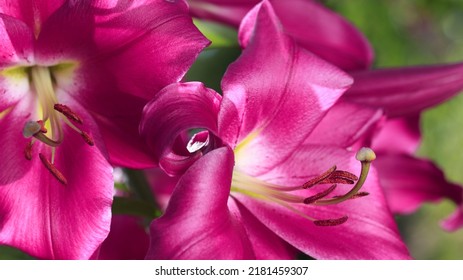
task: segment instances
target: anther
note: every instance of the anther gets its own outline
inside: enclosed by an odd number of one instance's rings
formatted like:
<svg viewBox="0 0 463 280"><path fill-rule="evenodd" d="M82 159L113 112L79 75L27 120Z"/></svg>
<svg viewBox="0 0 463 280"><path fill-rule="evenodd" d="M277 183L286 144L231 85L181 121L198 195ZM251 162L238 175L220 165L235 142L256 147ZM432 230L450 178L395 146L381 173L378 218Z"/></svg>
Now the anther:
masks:
<svg viewBox="0 0 463 280"><path fill-rule="evenodd" d="M39 157L42 162L44 165L58 181L64 185L67 185L67 181L63 174L47 159L46 158L43 154L39 153Z"/></svg>
<svg viewBox="0 0 463 280"><path fill-rule="evenodd" d="M316 219L313 223L318 226L335 226L340 225L344 223L348 220L348 218L347 216L343 216L343 217L336 219L317 220Z"/></svg>
<svg viewBox="0 0 463 280"><path fill-rule="evenodd" d="M31 160L32 158L32 149L33 141L31 140L27 145L24 151L25 157L27 160Z"/></svg>
<svg viewBox="0 0 463 280"><path fill-rule="evenodd" d="M337 197L324 200L318 200L313 203L319 205L330 205L339 203L349 199L356 195L365 182L370 168L371 163L376 157L376 156L372 149L368 148L362 148L358 151L356 156L357 160L361 161L361 173L358 180L351 190L345 194Z"/></svg>
<svg viewBox="0 0 463 280"><path fill-rule="evenodd" d="M71 110L68 106L61 104L54 104L54 109L59 112L61 113L69 119L77 123L82 124L83 122L81 117Z"/></svg>
<svg viewBox="0 0 463 280"><path fill-rule="evenodd" d="M40 132L45 133L47 133L47 128L46 128L43 120L38 120L37 122L41 127Z"/></svg>
<svg viewBox="0 0 463 280"><path fill-rule="evenodd" d="M310 180L303 184L302 188L305 189L311 188L312 187L318 184L322 181L329 177L332 173L336 171L336 166L334 166L332 167L322 174Z"/></svg>
<svg viewBox="0 0 463 280"><path fill-rule="evenodd" d="M305 204L311 204L320 199L327 196L328 195L333 192L336 187L336 184L333 185L327 189L321 192L309 197L305 198L303 202Z"/></svg>
<svg viewBox="0 0 463 280"><path fill-rule="evenodd" d="M82 130L81 135L82 137L87 144L91 146L94 146L94 141L92 137L87 133L83 131Z"/></svg>

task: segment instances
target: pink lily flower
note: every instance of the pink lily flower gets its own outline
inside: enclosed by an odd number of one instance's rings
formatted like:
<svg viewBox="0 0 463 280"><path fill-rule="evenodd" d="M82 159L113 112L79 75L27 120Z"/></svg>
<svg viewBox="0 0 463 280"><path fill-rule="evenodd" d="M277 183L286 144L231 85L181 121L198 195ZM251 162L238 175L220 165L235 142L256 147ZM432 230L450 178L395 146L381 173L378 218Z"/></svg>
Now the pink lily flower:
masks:
<svg viewBox="0 0 463 280"><path fill-rule="evenodd" d="M376 136L371 145L378 153L377 165L381 184L386 190L387 199L394 205L392 209L395 213L410 213L409 205L396 203L402 199L395 196L407 194L408 199L412 199L414 189L416 202L436 201L435 195L446 189L441 197L450 199L456 203L458 209L449 219L442 224L445 229L454 230L463 225L462 187L448 182L438 168L428 160L418 158L414 155L420 139L418 117L421 111L444 102L463 90L463 63L370 70L365 70L350 68L336 59L327 59L332 63L345 70L349 70L354 80L354 84L342 97L344 101L384 110L388 120L384 128L386 132L380 133L381 139ZM242 46L246 48L255 22L256 7L244 19L240 27L239 39ZM292 18L296 22L312 22L317 16L309 16L299 13L299 17L295 18L298 13L286 13L280 12L279 16ZM340 43L337 47L341 49L351 47L357 48L357 53L370 53L372 59L372 52L364 52L368 45L352 44L347 40ZM332 30L349 30L350 25L341 20L331 20L329 25ZM295 25L296 31L289 32L304 36L309 29L303 24ZM389 139L406 138L411 136L415 138L416 143L395 141L392 146ZM400 180L401 174L406 170L410 169L409 180ZM306 44L305 48L319 55L313 46ZM332 52L332 54L342 59L345 53ZM411 164L408 169L398 167L404 164ZM425 180L428 187L419 188ZM318 38L324 42L323 34L319 34ZM370 64L371 60L366 60L365 66ZM428 177L420 175L433 173ZM314 13L324 13L314 9ZM410 170L421 170L423 172L414 172ZM396 192L403 188L404 192ZM422 193L428 191L428 196ZM301 5L298 10L303 10ZM395 182L393 187L390 182ZM384 144L377 146L379 142Z"/></svg>
<svg viewBox="0 0 463 280"><path fill-rule="evenodd" d="M313 0L270 0L275 12L280 20L285 33L292 37L301 46L309 50L327 61L332 63L345 70L361 70L369 67L373 59L373 50L366 38L351 24L340 16ZM249 11L258 4L261 0L188 0L192 15L203 19L212 20L238 27L246 15L249 14L242 24L249 24L248 32L242 27L240 33L240 41L244 47L254 24L255 12L248 14Z"/></svg>
<svg viewBox="0 0 463 280"><path fill-rule="evenodd" d="M185 1L140 0L127 2L99 1L2 1L0 3L0 125L4 134L0 146L2 158L0 162L0 243L18 248L33 256L48 259L88 259L106 237L110 227L113 190L112 166L107 162L135 167L153 165L152 160L143 153L144 144L139 138L137 129L143 107L155 92L171 82L179 81L198 54L209 43L193 26Z"/></svg>
<svg viewBox="0 0 463 280"><path fill-rule="evenodd" d="M374 155L371 150L362 150L356 162L354 152L331 144L340 141L347 145L356 142L381 114L378 110L337 102L352 81L348 75L301 48L282 30L270 2L264 0L256 15L256 26L248 46L237 61L230 66L222 81L223 97L199 83L174 84L165 88L146 106L140 128L161 167L170 175L181 175L163 216L153 221L150 228L151 244L146 258L153 259L293 259L296 249L318 259L398 259L409 258L408 252L400 237L376 179L373 169L366 179L367 170ZM313 143L305 144L306 139L311 139ZM334 127L342 127L336 134ZM326 182L332 187L323 187Z"/></svg>

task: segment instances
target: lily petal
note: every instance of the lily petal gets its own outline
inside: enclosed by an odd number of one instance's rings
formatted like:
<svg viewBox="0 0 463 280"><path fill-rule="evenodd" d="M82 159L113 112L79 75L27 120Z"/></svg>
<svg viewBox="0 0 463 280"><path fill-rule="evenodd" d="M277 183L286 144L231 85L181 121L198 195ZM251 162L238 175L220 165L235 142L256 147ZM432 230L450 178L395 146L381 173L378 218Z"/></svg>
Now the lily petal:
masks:
<svg viewBox="0 0 463 280"><path fill-rule="evenodd" d="M246 230L246 234L249 239L257 260L285 260L294 259L297 251L291 246L266 227L251 213L240 203L234 199L230 199L228 205L231 212L240 217Z"/></svg>
<svg viewBox="0 0 463 280"><path fill-rule="evenodd" d="M382 119L382 110L347 102L338 102L333 106L312 132L305 142L307 144L331 145L341 147L349 147L361 137L377 123Z"/></svg>
<svg viewBox="0 0 463 280"><path fill-rule="evenodd" d="M341 71L308 52L297 46L295 42L285 35L279 24L271 5L264 1L258 14L253 38L238 60L229 67L222 81L224 94L219 115L219 134L232 148L242 141L242 145L236 148L241 168L254 171L254 175L264 172L291 154L315 127L324 115L350 85L352 81L350 77ZM248 155L245 159L240 157Z"/></svg>
<svg viewBox="0 0 463 280"><path fill-rule="evenodd" d="M140 130L148 145L152 149L155 159L160 162L162 169L170 175L177 175L182 173L200 156L200 152L192 153L185 152L181 154L176 153L174 150L175 139L181 136L183 132L193 129L204 129L208 130L212 133L217 133L217 117L221 96L213 90L207 88L202 84L197 82L171 84L158 93L156 97L145 107L142 120L140 124ZM183 143L185 148L187 143Z"/></svg>
<svg viewBox="0 0 463 280"><path fill-rule="evenodd" d="M18 67L10 67L8 66L27 65L33 55L33 35L31 31L25 24L18 20L0 13L0 39L2 43L0 50L0 87L1 91L0 98L0 113L8 108L20 100L22 100L29 91L29 86L27 82L27 73L22 69Z"/></svg>
<svg viewBox="0 0 463 280"><path fill-rule="evenodd" d="M24 155L18 156L24 161L19 165L27 167L23 176L0 186L0 243L16 247L33 256L48 259L89 259L109 233L113 188L112 169L106 159L101 138L98 134L97 126L89 115L78 104L66 101L83 119L86 127L91 131L96 146L91 147L84 142L78 133L66 126L63 129L65 136L63 143L58 147L55 156L55 166L67 179L67 186L60 183L43 165L37 154L42 153L49 159L51 150L39 142L35 143L32 151L33 157L30 162L25 159ZM18 161L2 161L3 170L17 170L18 166L11 167ZM20 146L20 142L13 144Z"/></svg>
<svg viewBox="0 0 463 280"><path fill-rule="evenodd" d="M378 155L377 159L374 163L378 170L380 177L380 182L384 189L385 194L392 211L396 213L406 214L412 212L425 202L435 202L447 197L458 205L463 203L463 188L446 180L442 171L438 168L430 161L416 158L410 155L404 154L394 154L388 153Z"/></svg>
<svg viewBox="0 0 463 280"><path fill-rule="evenodd" d="M373 137L371 146L375 151L380 152L414 154L416 151L421 141L421 136L419 124L419 115L410 115L405 117L389 119L384 122L379 129L379 132L374 135ZM393 144L391 143L391 139L394 139Z"/></svg>
<svg viewBox="0 0 463 280"><path fill-rule="evenodd" d="M181 178L174 192L164 215L152 222L150 229L151 243L146 259L253 259L254 255L251 249L251 245L245 234L245 230L238 219L229 212L227 205L231 183L234 160L233 153L227 146L210 152L194 163Z"/></svg>
<svg viewBox="0 0 463 280"><path fill-rule="evenodd" d="M107 238L101 246L99 253L98 259L109 260L139 260L144 259L149 245L149 237L142 224L143 220L137 217L125 215L115 215L112 219L110 232Z"/></svg>
<svg viewBox="0 0 463 280"><path fill-rule="evenodd" d="M368 68L371 64L374 56L372 47L362 33L356 29L353 25L340 16L315 1L305 0L290 0L282 1L275 0L269 1L272 5L276 14L281 21L285 33L290 36L302 47L314 53L325 60L339 67L344 70L360 70ZM252 35L252 31L254 28L258 6L244 18L240 28L239 38L241 46L246 47Z"/></svg>
<svg viewBox="0 0 463 280"><path fill-rule="evenodd" d="M41 1L33 0L11 1L9 0L0 0L0 13L8 15L13 17L19 19L28 25L30 29L37 33L41 30L41 24L46 21L48 17L62 5L66 0L39 0Z"/></svg>
<svg viewBox="0 0 463 280"><path fill-rule="evenodd" d="M387 115L391 117L402 116L408 114L416 114L422 110L438 104L450 98L463 89L463 63L455 64L401 68L382 69L351 73L355 81L354 85L348 90L344 96L347 100L370 106L383 107Z"/></svg>
<svg viewBox="0 0 463 280"><path fill-rule="evenodd" d="M293 207L309 216L319 219L327 219L348 216L348 220L343 225L325 227L317 226L311 221L281 205L272 202L260 201L238 193L231 194L240 202L259 220L271 230L294 247L311 256L318 259L406 259L410 257L405 245L399 235L396 225L377 181L376 172L372 169L362 189L371 194L367 197L346 201L337 205L324 206L294 205ZM293 186L302 185L306 180L311 178L309 174L316 170L313 166L318 166L322 172L335 164L341 169L357 174L359 169L359 162L354 159L354 155L342 149L330 147L303 146L281 166L280 170L274 170L274 174L267 174L266 178L273 175L274 179L260 178L282 185ZM293 174L285 178L283 174Z"/></svg>

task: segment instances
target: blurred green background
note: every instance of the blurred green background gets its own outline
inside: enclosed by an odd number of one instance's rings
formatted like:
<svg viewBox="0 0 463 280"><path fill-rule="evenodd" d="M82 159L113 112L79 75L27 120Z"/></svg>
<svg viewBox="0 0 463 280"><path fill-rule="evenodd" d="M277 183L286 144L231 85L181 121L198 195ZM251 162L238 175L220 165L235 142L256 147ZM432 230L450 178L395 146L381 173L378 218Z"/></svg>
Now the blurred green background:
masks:
<svg viewBox="0 0 463 280"><path fill-rule="evenodd" d="M376 52L375 67L387 67L454 62L463 60L463 0L357 0L353 1L325 0L324 3L347 18L363 31L371 42ZM433 159L443 168L448 179L463 184L463 94L437 107L425 112L422 117L423 142L419 152L421 156ZM463 259L463 230L451 233L444 232L437 223L452 212L454 207L451 203L444 201L438 204L426 205L413 215L397 217L403 236L409 247L413 257L417 259ZM213 45L203 53L188 75L188 80L200 80L220 92L220 80L227 64L233 61L240 53L236 43L236 32L224 27L197 22L208 37L213 41ZM0 246L0 259L28 259L28 256L14 249Z"/></svg>

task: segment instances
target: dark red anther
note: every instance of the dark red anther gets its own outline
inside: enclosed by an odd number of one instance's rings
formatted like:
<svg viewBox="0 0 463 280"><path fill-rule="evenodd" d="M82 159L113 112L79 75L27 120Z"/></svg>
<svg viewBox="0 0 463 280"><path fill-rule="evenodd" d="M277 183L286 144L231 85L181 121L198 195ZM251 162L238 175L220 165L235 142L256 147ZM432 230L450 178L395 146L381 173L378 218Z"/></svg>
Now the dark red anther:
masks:
<svg viewBox="0 0 463 280"><path fill-rule="evenodd" d="M27 160L31 160L32 158L32 148L33 142L31 141L30 140L26 147L24 151L25 157Z"/></svg>
<svg viewBox="0 0 463 280"><path fill-rule="evenodd" d="M85 142L91 146L94 146L94 141L92 137L87 133L83 131L82 131L81 135Z"/></svg>
<svg viewBox="0 0 463 280"><path fill-rule="evenodd" d="M55 110L61 113L69 119L77 123L82 124L83 122L81 118L81 117L71 110L68 106L61 104L55 104L54 107Z"/></svg>
<svg viewBox="0 0 463 280"><path fill-rule="evenodd" d="M303 184L302 188L305 189L310 188L318 184L322 181L329 177L332 173L336 171L336 166L334 166L322 174L310 180Z"/></svg>
<svg viewBox="0 0 463 280"><path fill-rule="evenodd" d="M42 162L44 165L59 182L65 185L67 185L67 181L63 174L46 158L43 154L39 153L39 157Z"/></svg>
<svg viewBox="0 0 463 280"><path fill-rule="evenodd" d="M340 225L344 223L348 220L348 218L347 216L343 216L343 217L336 219L318 220L314 221L314 224L318 226L335 226Z"/></svg>
<svg viewBox="0 0 463 280"><path fill-rule="evenodd" d="M309 197L305 198L303 202L305 203L303 204L311 204L315 202L320 199L325 197L332 192L333 192L336 187L336 183L329 188L321 192Z"/></svg>
<svg viewBox="0 0 463 280"><path fill-rule="evenodd" d="M353 181L349 179L338 177L330 177L318 183L321 184L354 184L354 181Z"/></svg>

